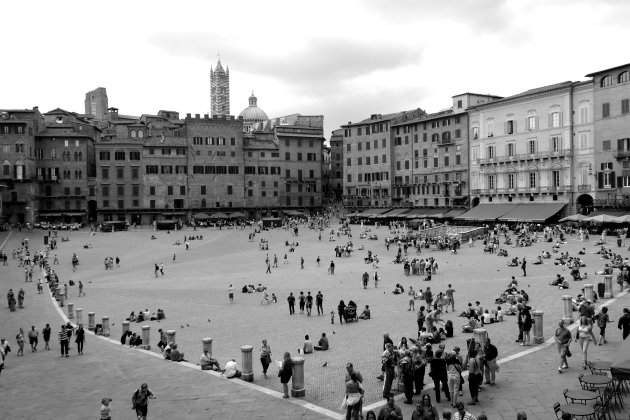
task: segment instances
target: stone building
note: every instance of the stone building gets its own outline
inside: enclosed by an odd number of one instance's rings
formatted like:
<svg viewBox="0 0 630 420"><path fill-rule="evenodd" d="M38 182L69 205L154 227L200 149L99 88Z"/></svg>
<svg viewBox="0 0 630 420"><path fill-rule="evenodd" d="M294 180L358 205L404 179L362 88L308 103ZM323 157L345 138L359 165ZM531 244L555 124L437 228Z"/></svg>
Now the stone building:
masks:
<svg viewBox="0 0 630 420"><path fill-rule="evenodd" d="M593 92L593 106L591 107L594 124L594 142L596 159L591 171L593 178L593 188L588 191L594 200L593 205L598 208L630 207L630 63L619 66L594 72L586 76L592 78ZM584 207L589 207L589 197L582 197L580 204Z"/></svg>
<svg viewBox="0 0 630 420"><path fill-rule="evenodd" d="M84 102L85 108L85 115L97 120L105 120L107 116L108 112L108 99L105 87L100 87L92 91L86 93Z"/></svg>
<svg viewBox="0 0 630 420"><path fill-rule="evenodd" d="M210 100L211 106L210 108L212 116L218 116L222 115L226 116L230 116L230 85L229 66L224 70L220 60L218 60L216 67L210 69Z"/></svg>
<svg viewBox="0 0 630 420"><path fill-rule="evenodd" d="M343 137L344 129L338 129L333 131L329 141L330 146L331 172L330 179L331 191L334 201L340 201L343 194L343 166L344 162L343 145Z"/></svg>
<svg viewBox="0 0 630 420"><path fill-rule="evenodd" d="M38 179L36 173L38 161L35 154L37 134L43 130L45 126L44 118L36 106L32 109L0 109L0 163L2 167L0 174L0 182L7 187L0 191L3 196L3 212L0 216L4 222L13 223L32 223L36 221L39 208L38 196L39 192ZM57 173L51 173L49 178L40 181L57 182Z"/></svg>
<svg viewBox="0 0 630 420"><path fill-rule="evenodd" d="M239 115L243 120L243 128L244 132L248 133L254 130L256 126L269 120L268 116L262 109L258 107L257 102L257 98L252 91L252 95L248 98L249 106L242 111Z"/></svg>

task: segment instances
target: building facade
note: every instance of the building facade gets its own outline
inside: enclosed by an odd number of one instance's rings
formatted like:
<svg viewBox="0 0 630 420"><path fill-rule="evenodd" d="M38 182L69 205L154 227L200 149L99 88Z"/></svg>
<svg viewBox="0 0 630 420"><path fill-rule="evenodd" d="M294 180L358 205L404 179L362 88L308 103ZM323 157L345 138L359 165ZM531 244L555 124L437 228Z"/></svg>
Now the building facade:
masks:
<svg viewBox="0 0 630 420"><path fill-rule="evenodd" d="M230 89L229 66L224 70L219 59L215 68L210 68L210 92L211 116L217 116L221 115L230 116Z"/></svg>
<svg viewBox="0 0 630 420"><path fill-rule="evenodd" d="M108 112L109 105L108 104L108 99L106 91L106 88L100 87L92 91L86 93L84 103L85 115L93 118L97 120L102 120L106 119Z"/></svg>
<svg viewBox="0 0 630 420"><path fill-rule="evenodd" d="M344 163L343 142L344 129L338 129L333 131L329 141L330 147L331 172L330 181L331 191L334 201L339 201L342 199L343 191L343 174L344 170L343 167Z"/></svg>
<svg viewBox="0 0 630 420"><path fill-rule="evenodd" d="M578 179L574 162L576 151L581 144L583 151L579 152L578 172L592 162L593 155L588 137L589 129L589 118L581 119L577 142L574 135L574 109L587 114L592 97L587 84L570 82L563 83L532 89L520 94L474 106L469 110L470 170L472 206L482 203L566 203L565 213L571 213L575 208L575 198L579 185L588 185L588 179Z"/></svg>
<svg viewBox="0 0 630 420"><path fill-rule="evenodd" d="M593 205L598 208L623 207L630 207L630 63L620 66L595 72L586 76L592 78L593 92L593 102L592 113L594 121L594 142L596 158L592 170L594 188L589 191L594 199ZM586 205L588 198L584 198L581 202Z"/></svg>

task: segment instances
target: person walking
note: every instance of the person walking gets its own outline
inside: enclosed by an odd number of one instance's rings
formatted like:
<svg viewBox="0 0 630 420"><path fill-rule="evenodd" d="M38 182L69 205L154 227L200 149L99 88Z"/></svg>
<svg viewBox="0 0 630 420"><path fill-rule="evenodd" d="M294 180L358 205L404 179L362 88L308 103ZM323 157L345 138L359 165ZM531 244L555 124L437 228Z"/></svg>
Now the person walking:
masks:
<svg viewBox="0 0 630 420"><path fill-rule="evenodd" d="M605 345L607 343L605 335L606 327L609 322L611 322L609 318L608 311L608 307L603 307L598 315L596 316L597 320L597 324L600 329L600 334L598 344L602 346L602 340Z"/></svg>
<svg viewBox="0 0 630 420"><path fill-rule="evenodd" d="M51 328L49 324L46 324L46 325L42 331L42 333L45 343L45 350L50 350L49 343L52 331L51 332Z"/></svg>
<svg viewBox="0 0 630 420"><path fill-rule="evenodd" d="M61 353L61 357L69 357L69 341L68 334L66 330L66 325L62 325L60 330L58 334L60 345Z"/></svg>
<svg viewBox="0 0 630 420"><path fill-rule="evenodd" d="M304 259L302 256L300 259L301 265L301 269L304 269Z"/></svg>
<svg viewBox="0 0 630 420"><path fill-rule="evenodd" d="M329 270L331 275L334 275L335 266L334 261L331 261Z"/></svg>
<svg viewBox="0 0 630 420"><path fill-rule="evenodd" d="M497 367L497 363L498 351L496 347L491 342L490 338L487 338L486 343L484 346L483 351L486 362L485 373L485 383L494 386L495 384L495 379Z"/></svg>
<svg viewBox="0 0 630 420"><path fill-rule="evenodd" d="M306 302L306 308L307 316L311 316L313 300L313 295L312 297L310 290L308 293L307 291Z"/></svg>
<svg viewBox="0 0 630 420"><path fill-rule="evenodd" d="M285 351L284 355L284 359L282 362L281 368L278 375L280 379L283 389L283 394L284 392L283 398L289 398L288 389L288 383L292 376L292 372L293 364L290 353Z"/></svg>
<svg viewBox="0 0 630 420"><path fill-rule="evenodd" d="M24 333L23 329L20 327L16 336L16 341L18 345L18 350L16 354L16 356L23 356L24 354L24 346L25 342Z"/></svg>
<svg viewBox="0 0 630 420"><path fill-rule="evenodd" d="M451 401L451 406L455 406L457 402L458 394L458 390L460 386L460 383L462 368L460 360L457 357L455 351L448 353L445 358L447 366L447 373L448 387L450 391Z"/></svg>
<svg viewBox="0 0 630 420"><path fill-rule="evenodd" d="M228 292L229 302L232 303L233 303L234 299L234 288L232 284L230 284L228 288Z"/></svg>
<svg viewBox="0 0 630 420"><path fill-rule="evenodd" d="M567 358L570 353L569 350L569 346L572 340L571 332L567 329L563 320L560 320L558 324L558 328L556 329L554 338L557 344L557 347L560 358L560 365L557 372L562 373L562 369L566 369L570 366L568 366Z"/></svg>
<svg viewBox="0 0 630 420"><path fill-rule="evenodd" d="M316 304L318 315L318 317L321 313L322 315L324 314L323 307L323 295L321 291L318 291L317 295L316 296Z"/></svg>
<svg viewBox="0 0 630 420"><path fill-rule="evenodd" d="M136 411L136 415L138 420L146 420L148 411L148 400L156 398L155 394L149 389L147 383L143 383L140 388L135 391L132 397L132 408Z"/></svg>
<svg viewBox="0 0 630 420"><path fill-rule="evenodd" d="M413 390L414 384L413 365L412 354L411 350L406 349L404 353L404 357L400 360L399 365L400 373L402 377L404 392L406 398L404 402L406 404L413 404Z"/></svg>
<svg viewBox="0 0 630 420"><path fill-rule="evenodd" d="M596 339L592 330L592 326L589 321L587 317L583 316L579 319L579 324L577 332L578 343L582 352L582 364L584 371L587 367L588 358L587 354L591 339L596 343Z"/></svg>
<svg viewBox="0 0 630 420"><path fill-rule="evenodd" d="M75 334L75 342L77 345L78 354L81 355L83 354L83 350L85 339L85 331L81 322L76 329Z"/></svg>
<svg viewBox="0 0 630 420"><path fill-rule="evenodd" d="M622 336L624 341L630 334L630 311L628 308L624 308L623 311L623 315L619 318L618 325L618 329L622 331Z"/></svg>
<svg viewBox="0 0 630 420"><path fill-rule="evenodd" d="M263 370L263 374L266 379L267 377L267 371L270 364L272 360L271 357L271 349L269 345L267 344L267 340L263 338L260 353L260 359Z"/></svg>
<svg viewBox="0 0 630 420"><path fill-rule="evenodd" d="M454 305L455 307L454 297L455 289L452 288L451 284L448 284L448 288L445 292L446 297L447 295L446 309L446 313L448 313L448 306L449 302L452 308L452 312L456 312L455 311Z"/></svg>
<svg viewBox="0 0 630 420"><path fill-rule="evenodd" d="M469 386L469 390L471 397L471 401L467 404L471 405L475 405L478 401L479 386L481 385L482 376L481 371L481 364L477 357L477 350L473 348L469 350L469 359L468 366L469 374L468 378Z"/></svg>
<svg viewBox="0 0 630 420"><path fill-rule="evenodd" d="M439 404L441 400L440 393L440 384L448 401L451 401L450 391L448 386L447 367L446 360L442 357L444 352L440 349L436 351L435 356L429 363L431 369L429 375L433 379L436 401Z"/></svg>
<svg viewBox="0 0 630 420"><path fill-rule="evenodd" d="M346 411L346 420L359 420L362 406L362 399L364 392L363 385L362 387L363 378L360 372L354 370L352 363L349 362L345 364L347 372L344 379L346 387L346 402L347 406Z"/></svg>
<svg viewBox="0 0 630 420"><path fill-rule="evenodd" d="M304 312L305 306L305 296L303 292L304 291L300 291L300 294L298 298L300 313L301 314L305 313Z"/></svg>
<svg viewBox="0 0 630 420"><path fill-rule="evenodd" d="M85 293L83 289L84 288L83 284L81 280L79 280L79 292L78 296L80 297L81 295L85 296Z"/></svg>
<svg viewBox="0 0 630 420"><path fill-rule="evenodd" d="M345 316L345 308L346 306L343 300L341 300L338 306L338 312L340 323L341 324L343 324L343 320Z"/></svg>
<svg viewBox="0 0 630 420"><path fill-rule="evenodd" d="M39 331L34 327L36 326L32 326L28 333L29 343L30 343L32 352L36 352L37 351L38 339Z"/></svg>

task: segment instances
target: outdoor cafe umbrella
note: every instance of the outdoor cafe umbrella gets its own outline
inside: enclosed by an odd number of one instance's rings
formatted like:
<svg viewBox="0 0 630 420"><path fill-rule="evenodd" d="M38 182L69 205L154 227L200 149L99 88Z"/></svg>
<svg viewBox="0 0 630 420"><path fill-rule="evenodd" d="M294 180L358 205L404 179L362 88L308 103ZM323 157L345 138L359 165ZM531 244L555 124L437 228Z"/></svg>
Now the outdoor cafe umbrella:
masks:
<svg viewBox="0 0 630 420"><path fill-rule="evenodd" d="M579 214L574 214L576 215L572 215L559 220L560 223L565 222L579 222L588 219L588 216L586 216Z"/></svg>
<svg viewBox="0 0 630 420"><path fill-rule="evenodd" d="M194 219L199 219L204 220L211 219L209 218L211 217L204 213L195 213L193 216Z"/></svg>
<svg viewBox="0 0 630 420"><path fill-rule="evenodd" d="M623 215L615 218L615 222L618 223L630 223L630 215Z"/></svg>
<svg viewBox="0 0 630 420"><path fill-rule="evenodd" d="M622 343L612 361L611 368L610 368L613 378L624 380L630 380L630 340L626 338Z"/></svg>
<svg viewBox="0 0 630 420"><path fill-rule="evenodd" d="M210 216L210 218L215 219L224 219L228 218L227 214L219 212L220 213L215 213Z"/></svg>
<svg viewBox="0 0 630 420"><path fill-rule="evenodd" d="M245 217L245 214L241 212L232 212L234 213L230 213L229 217L233 218L244 217Z"/></svg>
<svg viewBox="0 0 630 420"><path fill-rule="evenodd" d="M600 215L584 219L584 221L589 222L601 224L606 223L618 223L616 217L605 214L600 214Z"/></svg>

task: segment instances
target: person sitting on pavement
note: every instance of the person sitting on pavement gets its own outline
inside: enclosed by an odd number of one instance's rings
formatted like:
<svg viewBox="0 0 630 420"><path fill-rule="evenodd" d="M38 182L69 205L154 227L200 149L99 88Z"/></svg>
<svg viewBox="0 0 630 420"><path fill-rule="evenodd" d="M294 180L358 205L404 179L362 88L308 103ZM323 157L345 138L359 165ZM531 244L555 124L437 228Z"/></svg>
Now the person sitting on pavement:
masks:
<svg viewBox="0 0 630 420"><path fill-rule="evenodd" d="M170 360L176 362L187 362L187 358L185 360L184 353L180 352L177 347L177 344L173 344L172 343L171 348Z"/></svg>
<svg viewBox="0 0 630 420"><path fill-rule="evenodd" d="M241 371L239 371L238 366L235 360L236 359L231 359L231 360L227 362L223 371L222 375L225 375L228 379L241 377Z"/></svg>
<svg viewBox="0 0 630 420"><path fill-rule="evenodd" d="M326 338L326 333L322 333L322 335L318 342L318 345L314 346L314 350L323 351L325 351L329 349L329 342L327 336Z"/></svg>
<svg viewBox="0 0 630 420"><path fill-rule="evenodd" d="M305 338L302 349L304 354L309 354L313 352L313 344L311 340L310 339L309 335L306 335Z"/></svg>
<svg viewBox="0 0 630 420"><path fill-rule="evenodd" d="M135 333L133 333L129 341L129 346L132 347L137 347L142 345L142 338L138 335Z"/></svg>
<svg viewBox="0 0 630 420"><path fill-rule="evenodd" d="M363 320L369 319L371 318L369 305L366 305L365 308L358 318L361 319L365 319Z"/></svg>
<svg viewBox="0 0 630 420"><path fill-rule="evenodd" d="M564 277L559 274L557 274L555 279L551 282L550 281L549 285L554 286L559 286L563 283Z"/></svg>
<svg viewBox="0 0 630 420"><path fill-rule="evenodd" d="M202 370L210 370L221 371L220 365L216 359L206 350L204 349L203 353L200 358L200 363L199 363Z"/></svg>

